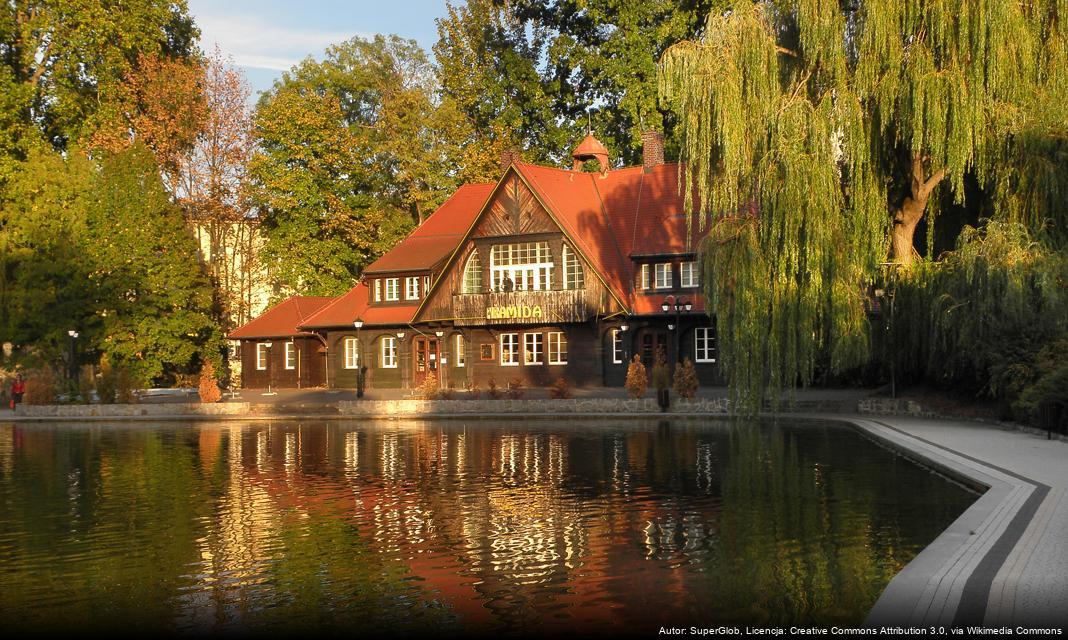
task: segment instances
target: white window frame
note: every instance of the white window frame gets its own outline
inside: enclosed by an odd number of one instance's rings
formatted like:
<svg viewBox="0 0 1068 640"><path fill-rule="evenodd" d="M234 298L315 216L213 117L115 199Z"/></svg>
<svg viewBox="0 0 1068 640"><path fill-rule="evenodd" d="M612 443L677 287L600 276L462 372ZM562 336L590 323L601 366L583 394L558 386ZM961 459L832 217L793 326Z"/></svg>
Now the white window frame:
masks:
<svg viewBox="0 0 1068 640"><path fill-rule="evenodd" d="M544 356L544 339L542 333L524 333L523 338L523 364L529 366L537 366L544 365L545 361Z"/></svg>
<svg viewBox="0 0 1068 640"><path fill-rule="evenodd" d="M476 248L468 258L465 264L462 282L462 292L466 294L474 294L482 292L482 274L480 257Z"/></svg>
<svg viewBox="0 0 1068 640"><path fill-rule="evenodd" d="M357 369L359 366L359 345L356 337L345 337L343 344L344 364L344 369Z"/></svg>
<svg viewBox="0 0 1068 640"><path fill-rule="evenodd" d="M387 278L385 281L385 301L398 301L400 298L399 284L400 280L399 278Z"/></svg>
<svg viewBox="0 0 1068 640"><path fill-rule="evenodd" d="M381 368L398 368L397 355L396 338L392 336L385 336L380 339L380 346Z"/></svg>
<svg viewBox="0 0 1068 640"><path fill-rule="evenodd" d="M691 288L699 286L699 274L696 261L683 261L680 266L680 286L684 288Z"/></svg>
<svg viewBox="0 0 1068 640"><path fill-rule="evenodd" d="M268 366L269 356L269 349L266 343L256 343L256 370L266 370Z"/></svg>
<svg viewBox="0 0 1068 640"><path fill-rule="evenodd" d="M551 290L554 265L551 248L546 240L535 242L498 244L490 248L490 276L494 291L502 291L505 277L510 278L514 291L543 290Z"/></svg>
<svg viewBox="0 0 1068 640"><path fill-rule="evenodd" d="M454 336L454 358L455 366L459 368L465 367L466 359L466 341L464 335L459 333Z"/></svg>
<svg viewBox="0 0 1068 640"><path fill-rule="evenodd" d="M694 333L695 362L700 363L716 363L715 355L716 351L714 327L697 327Z"/></svg>
<svg viewBox="0 0 1068 640"><path fill-rule="evenodd" d="M297 353L296 355L295 343L292 341L288 341L284 343L284 368L287 370L292 370L296 369Z"/></svg>
<svg viewBox="0 0 1068 640"><path fill-rule="evenodd" d="M565 242L562 246L563 280L562 282L564 290L576 290L585 288L584 269L580 258L570 245Z"/></svg>
<svg viewBox="0 0 1068 640"><path fill-rule="evenodd" d="M655 272L654 289L669 289L673 288L673 284L671 263L657 263L655 266Z"/></svg>
<svg viewBox="0 0 1068 640"><path fill-rule="evenodd" d="M520 353L519 346L519 333L504 333L499 335L499 353L500 351L499 361L501 366L518 366Z"/></svg>
<svg viewBox="0 0 1068 640"><path fill-rule="evenodd" d="M373 298L372 296L374 302L380 302L382 299L382 283L381 279L375 279L373 289Z"/></svg>
<svg viewBox="0 0 1068 640"><path fill-rule="evenodd" d="M642 263L640 266L640 272L638 288L642 290L648 290L652 288L651 269L651 265L648 263Z"/></svg>
<svg viewBox="0 0 1068 640"><path fill-rule="evenodd" d="M567 335L563 332L548 332L547 337L548 365L567 365Z"/></svg>
<svg viewBox="0 0 1068 640"><path fill-rule="evenodd" d="M619 329L611 329L612 351L612 360L613 364L623 364L623 348L622 331Z"/></svg>
<svg viewBox="0 0 1068 640"><path fill-rule="evenodd" d="M420 296L420 280L419 276L411 276L405 278L405 300L417 300Z"/></svg>

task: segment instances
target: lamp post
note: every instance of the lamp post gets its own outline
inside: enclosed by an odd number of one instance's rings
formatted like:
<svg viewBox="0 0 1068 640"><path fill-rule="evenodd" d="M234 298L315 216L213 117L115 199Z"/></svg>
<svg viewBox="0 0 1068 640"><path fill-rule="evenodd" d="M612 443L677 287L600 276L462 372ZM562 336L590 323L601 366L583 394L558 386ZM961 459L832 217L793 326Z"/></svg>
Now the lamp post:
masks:
<svg viewBox="0 0 1068 640"><path fill-rule="evenodd" d="M680 353L680 336L681 332L680 319L680 314L683 309L688 312L692 309L692 303L687 300L678 300L675 295L668 295L661 304L662 312L667 313L674 308L675 316L675 321L673 325L669 323L669 329L675 332L675 347L676 363L681 362Z"/></svg>
<svg viewBox="0 0 1068 640"><path fill-rule="evenodd" d="M629 337L625 335L629 329L628 325L625 323L620 325L619 329L620 333L620 338L623 349L623 362L629 366Z"/></svg>
<svg viewBox="0 0 1068 640"><path fill-rule="evenodd" d="M70 364L69 371L70 379L73 380L77 378L77 367L75 359L75 342L79 335L78 330L68 330L68 335L70 338Z"/></svg>
<svg viewBox="0 0 1068 640"><path fill-rule="evenodd" d="M362 359L363 347L360 335L360 330L363 325L363 321L357 318L353 324L356 331L357 349L356 357L357 371L357 398L362 398L364 394L365 379L364 378L364 369L362 363Z"/></svg>
<svg viewBox="0 0 1068 640"><path fill-rule="evenodd" d="M430 358L436 358L436 364L438 376L438 384L440 388L445 388L445 380L444 380L446 373L443 365L443 361L439 356L439 354L443 353L442 344L442 339L444 335L444 331L438 330L434 332L437 339L437 344L436 353L431 354Z"/></svg>
<svg viewBox="0 0 1068 640"><path fill-rule="evenodd" d="M271 391L272 383L272 360L270 352L274 342L266 342L262 343L268 351L267 356L267 360L268 384L268 391L265 395L276 395Z"/></svg>
<svg viewBox="0 0 1068 640"><path fill-rule="evenodd" d="M401 369L401 376L402 388L404 388L408 373L406 369L403 356L404 354L403 343L403 339L405 336L405 332L396 332L397 344L395 356L397 364Z"/></svg>

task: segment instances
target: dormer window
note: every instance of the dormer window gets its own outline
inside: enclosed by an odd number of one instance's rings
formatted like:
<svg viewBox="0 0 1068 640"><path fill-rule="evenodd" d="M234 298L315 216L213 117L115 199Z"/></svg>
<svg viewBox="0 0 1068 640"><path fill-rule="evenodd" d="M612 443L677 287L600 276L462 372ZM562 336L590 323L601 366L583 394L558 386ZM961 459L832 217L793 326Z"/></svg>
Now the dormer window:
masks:
<svg viewBox="0 0 1068 640"><path fill-rule="evenodd" d="M680 286L684 288L691 288L699 286L699 274L696 261L687 261L680 264Z"/></svg>
<svg viewBox="0 0 1068 640"><path fill-rule="evenodd" d="M670 289L673 285L671 265L670 263L659 263L655 265L655 278L654 289Z"/></svg>
<svg viewBox="0 0 1068 640"><path fill-rule="evenodd" d="M405 300L417 300L420 296L420 278L416 276L405 278Z"/></svg>
<svg viewBox="0 0 1068 640"><path fill-rule="evenodd" d="M482 269L478 251L474 250L468 258L464 271L462 290L465 294L481 293L482 289Z"/></svg>
<svg viewBox="0 0 1068 640"><path fill-rule="evenodd" d="M387 278L385 281L385 301L398 301L400 294L399 278Z"/></svg>

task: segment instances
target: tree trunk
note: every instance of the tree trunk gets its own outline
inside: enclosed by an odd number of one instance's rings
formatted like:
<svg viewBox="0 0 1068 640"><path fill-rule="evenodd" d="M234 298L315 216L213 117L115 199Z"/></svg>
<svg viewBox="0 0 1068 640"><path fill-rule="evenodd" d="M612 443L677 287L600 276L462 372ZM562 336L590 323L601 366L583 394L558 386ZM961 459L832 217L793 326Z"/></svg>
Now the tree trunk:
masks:
<svg viewBox="0 0 1068 640"><path fill-rule="evenodd" d="M901 206L893 212L893 224L891 240L891 257L894 262L904 265L910 265L917 253L913 245L915 230L925 211L931 192L945 176L945 168L933 172L930 178L925 178L922 157L913 156L911 166L910 196L906 196Z"/></svg>

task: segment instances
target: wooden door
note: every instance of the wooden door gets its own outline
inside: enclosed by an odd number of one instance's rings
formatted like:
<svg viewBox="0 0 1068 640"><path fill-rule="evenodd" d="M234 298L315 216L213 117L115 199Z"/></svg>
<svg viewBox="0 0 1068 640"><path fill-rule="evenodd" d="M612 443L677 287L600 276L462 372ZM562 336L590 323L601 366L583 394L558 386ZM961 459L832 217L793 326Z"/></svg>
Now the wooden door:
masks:
<svg viewBox="0 0 1068 640"><path fill-rule="evenodd" d="M416 385L421 384L427 376L432 376L440 382L440 369L439 365L440 355L438 341L435 337L417 336L413 342L413 379Z"/></svg>
<svg viewBox="0 0 1068 640"><path fill-rule="evenodd" d="M668 350L668 332L663 329L647 327L639 330L637 338L638 345L637 346L639 355L642 362L649 372L655 363L657 349L663 349L665 355L670 361L670 356Z"/></svg>

